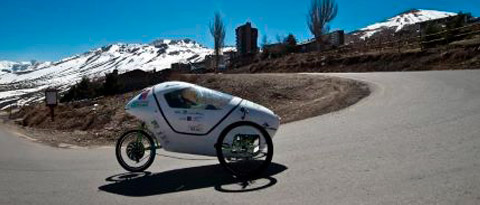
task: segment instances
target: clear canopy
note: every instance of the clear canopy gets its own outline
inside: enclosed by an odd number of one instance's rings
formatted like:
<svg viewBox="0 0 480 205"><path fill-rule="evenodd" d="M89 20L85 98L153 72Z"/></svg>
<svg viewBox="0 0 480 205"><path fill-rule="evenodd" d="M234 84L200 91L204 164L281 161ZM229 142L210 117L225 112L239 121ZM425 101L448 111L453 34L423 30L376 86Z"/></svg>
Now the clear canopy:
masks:
<svg viewBox="0 0 480 205"><path fill-rule="evenodd" d="M169 106L173 108L196 109L220 110L232 100L233 96L223 93L209 89L201 87L188 87L182 89L176 90L165 94L165 98Z"/></svg>

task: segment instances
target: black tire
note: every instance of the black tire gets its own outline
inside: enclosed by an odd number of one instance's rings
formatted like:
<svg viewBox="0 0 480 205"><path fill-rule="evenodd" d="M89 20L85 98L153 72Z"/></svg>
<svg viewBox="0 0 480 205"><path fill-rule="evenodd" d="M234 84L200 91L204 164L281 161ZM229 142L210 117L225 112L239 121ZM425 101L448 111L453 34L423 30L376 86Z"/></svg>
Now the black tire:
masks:
<svg viewBox="0 0 480 205"><path fill-rule="evenodd" d="M156 155L156 147L153 138L146 132L142 130L131 130L126 132L117 140L116 149L116 156L117 160L122 167L126 170L132 172L140 172L145 170L150 167L154 160ZM128 165L125 161L122 156L122 149L121 149L123 142L125 138L134 133L137 133L143 135L147 140L150 146L150 155L147 162L143 165L138 167Z"/></svg>
<svg viewBox="0 0 480 205"><path fill-rule="evenodd" d="M232 174L237 177L245 178L254 177L258 176L264 172L268 167L270 165L273 158L273 151L274 151L272 139L266 130L260 126L254 123L250 122L243 121L239 122L233 124L229 126L224 130L223 130L218 139L215 147L216 149L217 157L220 163L226 170ZM266 155L266 158L259 167L255 169L248 172L241 172L232 168L225 159L222 149L222 145L225 138L230 131L241 126L250 126L256 129L261 132L264 138L267 145L268 151Z"/></svg>

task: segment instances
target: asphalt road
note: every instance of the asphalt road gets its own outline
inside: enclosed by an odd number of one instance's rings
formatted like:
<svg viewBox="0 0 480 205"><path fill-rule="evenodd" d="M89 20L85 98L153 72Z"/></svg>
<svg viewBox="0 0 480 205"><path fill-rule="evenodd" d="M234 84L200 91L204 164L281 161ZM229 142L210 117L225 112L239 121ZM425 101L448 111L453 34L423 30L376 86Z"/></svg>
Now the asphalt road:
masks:
<svg viewBox="0 0 480 205"><path fill-rule="evenodd" d="M16 136L3 128L0 132L0 204L163 204L167 203L186 204L273 204L480 204L480 71L437 71L425 72L346 74L331 74L365 81L371 84L373 91L371 95L358 103L344 110L305 120L283 125L274 139L275 151L274 164L268 172L268 176L248 183L241 183L228 177L217 164L217 159L166 153L183 159L159 156L149 170L152 173L134 174L125 173L116 162L112 148L86 149L58 149L38 144Z"/></svg>

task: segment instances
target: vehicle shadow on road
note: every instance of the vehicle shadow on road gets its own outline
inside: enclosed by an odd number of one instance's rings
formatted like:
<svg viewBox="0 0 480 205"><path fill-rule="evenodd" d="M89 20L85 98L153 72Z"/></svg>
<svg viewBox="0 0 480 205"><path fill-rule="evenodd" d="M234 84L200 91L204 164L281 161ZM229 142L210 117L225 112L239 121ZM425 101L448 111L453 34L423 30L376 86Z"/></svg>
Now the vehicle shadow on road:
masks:
<svg viewBox="0 0 480 205"><path fill-rule="evenodd" d="M276 185L277 181L273 176L287 169L287 167L276 163L272 163L262 176L251 179L238 179L231 176L219 164L179 169L156 173L145 172L127 173L117 174L105 179L108 183L97 188L106 192L120 195L136 197L157 195L185 191L212 187L216 190L222 192L243 192L254 191L267 188Z"/></svg>

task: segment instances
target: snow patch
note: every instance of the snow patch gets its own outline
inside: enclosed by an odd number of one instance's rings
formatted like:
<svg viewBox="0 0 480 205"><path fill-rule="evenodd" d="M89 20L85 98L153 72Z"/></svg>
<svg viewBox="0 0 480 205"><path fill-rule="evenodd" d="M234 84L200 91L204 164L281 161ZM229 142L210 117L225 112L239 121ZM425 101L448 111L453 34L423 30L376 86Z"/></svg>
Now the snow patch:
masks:
<svg viewBox="0 0 480 205"><path fill-rule="evenodd" d="M365 39L370 37L376 33L384 29L389 28L395 28L395 32L399 31L406 26L431 20L453 16L457 15L456 13L439 11L433 10L413 10L406 12L391 18L386 21L373 24L361 29L362 33L360 37L361 39Z"/></svg>
<svg viewBox="0 0 480 205"><path fill-rule="evenodd" d="M118 43L91 50L82 54L69 57L56 62L47 62L27 65L21 72L13 71L11 66L20 64L9 61L0 61L0 70L4 69L6 71L0 72L0 102L5 101L18 99L18 103L24 104L35 100L39 100L43 99L39 93L48 87L56 87L64 91L77 82L83 77L93 78L102 77L107 73L111 72L116 69L121 73L139 69L144 71L161 70L170 68L171 64L180 62L185 63L196 63L204 60L205 56L213 53L213 50L205 47L190 39L176 40L170 40L163 39L154 41L150 44L132 44Z"/></svg>

